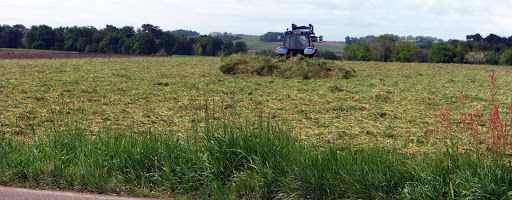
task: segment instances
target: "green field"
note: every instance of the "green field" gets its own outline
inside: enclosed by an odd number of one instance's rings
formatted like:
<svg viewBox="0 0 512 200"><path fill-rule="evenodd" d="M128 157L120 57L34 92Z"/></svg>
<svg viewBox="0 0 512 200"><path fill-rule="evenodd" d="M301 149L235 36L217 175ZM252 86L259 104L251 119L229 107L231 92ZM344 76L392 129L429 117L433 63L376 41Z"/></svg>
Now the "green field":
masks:
<svg viewBox="0 0 512 200"><path fill-rule="evenodd" d="M273 50L277 47L282 45L282 43L280 42L264 42L259 39L259 36L243 35L241 40L245 42L247 45L249 49L260 50ZM322 51L329 51L337 53L339 53L343 52L344 46L338 46L324 45L320 43L316 45L316 49L317 48Z"/></svg>
<svg viewBox="0 0 512 200"><path fill-rule="evenodd" d="M173 57L169 58L132 58L45 60L0 60L0 125L3 132L25 136L44 132L55 124L60 125L70 122L79 122L87 129L93 131L107 129L145 130L149 128L159 130L173 130L182 134L190 132L196 122L203 118L206 101L218 116L214 119L231 118L243 121L264 117L270 118L283 128L309 142L318 144L343 143L350 142L354 144L378 143L399 145L408 151L430 147L426 135L433 122L432 112L440 108L457 108L461 90L468 96L469 107L482 112L490 111L489 96L489 75L496 69L498 76L498 101L504 105L510 100L512 71L510 67L433 64L377 63L369 62L344 62L340 64L356 69L357 76L348 80L340 79L306 80L240 75L234 76L224 75L219 72L220 59L209 57Z"/></svg>
<svg viewBox="0 0 512 200"><path fill-rule="evenodd" d="M491 74L497 73L496 102L503 108L507 108L512 90L512 68L479 65L357 62L338 62L342 66L355 68L357 75L348 79L334 78L306 80L250 75L224 75L218 70L223 58L175 56L171 57L135 58L0 60L0 184L30 187L163 197L227 199L429 199L486 198L507 199L511 196L512 172L508 160L508 148L487 154L476 149L467 150L463 139L473 137L455 129L444 128L457 123L461 112L482 113L481 137L488 140L485 122L493 107L490 100ZM453 109L453 115L441 122L435 117L440 109ZM459 97L463 91L467 105L461 110ZM447 144L437 136L448 134Z"/></svg>
<svg viewBox="0 0 512 200"><path fill-rule="evenodd" d="M245 42L247 45L249 49L262 50L272 50L281 45L281 43L277 42L264 42L259 39L259 36L243 35L241 40Z"/></svg>

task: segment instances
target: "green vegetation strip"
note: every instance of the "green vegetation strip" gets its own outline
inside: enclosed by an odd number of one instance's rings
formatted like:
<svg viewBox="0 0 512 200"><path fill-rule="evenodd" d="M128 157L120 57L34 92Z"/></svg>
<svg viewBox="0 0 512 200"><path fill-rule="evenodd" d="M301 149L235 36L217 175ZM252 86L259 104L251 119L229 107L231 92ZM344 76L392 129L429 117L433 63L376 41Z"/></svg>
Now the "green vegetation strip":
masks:
<svg viewBox="0 0 512 200"><path fill-rule="evenodd" d="M299 139L270 125L263 123L255 126L226 124L216 128L207 125L203 131L184 137L152 132L141 134L125 134L106 131L100 134L90 134L81 129L73 127L65 130L57 129L51 133L41 134L30 140L4 135L0 139L0 184L47 188L54 188L105 193L125 193L144 196L177 196L185 198L211 198L215 199L298 198L324 199L333 198L376 199L506 199L512 196L512 167L493 160L484 161L462 154L445 153L436 155L424 154L410 155L379 147L353 149L336 146L320 148L302 143Z"/></svg>

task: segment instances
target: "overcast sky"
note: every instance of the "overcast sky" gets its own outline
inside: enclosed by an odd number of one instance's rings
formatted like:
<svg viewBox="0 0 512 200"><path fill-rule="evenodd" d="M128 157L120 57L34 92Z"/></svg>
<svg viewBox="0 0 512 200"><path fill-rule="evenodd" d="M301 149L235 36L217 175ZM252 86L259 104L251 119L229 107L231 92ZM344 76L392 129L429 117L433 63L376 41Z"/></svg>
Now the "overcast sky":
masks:
<svg viewBox="0 0 512 200"><path fill-rule="evenodd" d="M291 23L304 24L313 23L316 27L317 35L324 35L327 40L343 40L345 36L360 36L390 33L401 35L427 35L447 39L464 39L466 34L479 33L486 35L492 32L504 36L512 36L512 0L362 0L200 0L0 0L0 24L20 24L29 25L44 24L55 26L89 25L99 27L109 24L118 26L129 25L137 27L144 23L149 23L160 26L165 30L184 29L196 30L203 34L214 32L225 32L252 34L262 34L268 31L284 31Z"/></svg>

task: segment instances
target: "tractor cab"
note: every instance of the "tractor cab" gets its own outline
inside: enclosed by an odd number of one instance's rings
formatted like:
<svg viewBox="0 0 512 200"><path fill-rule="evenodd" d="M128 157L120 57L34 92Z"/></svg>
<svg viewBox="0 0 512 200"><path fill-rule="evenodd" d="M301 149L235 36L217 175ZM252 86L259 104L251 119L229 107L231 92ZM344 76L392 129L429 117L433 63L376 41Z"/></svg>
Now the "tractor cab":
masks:
<svg viewBox="0 0 512 200"><path fill-rule="evenodd" d="M303 55L307 57L313 57L317 54L317 50L314 46L313 42L318 42L318 38L315 34L313 25L309 24L309 26L297 26L296 24L292 24L292 30L287 29L287 30L283 35L283 45L277 48L275 52L277 56L285 56L287 57L299 55Z"/></svg>

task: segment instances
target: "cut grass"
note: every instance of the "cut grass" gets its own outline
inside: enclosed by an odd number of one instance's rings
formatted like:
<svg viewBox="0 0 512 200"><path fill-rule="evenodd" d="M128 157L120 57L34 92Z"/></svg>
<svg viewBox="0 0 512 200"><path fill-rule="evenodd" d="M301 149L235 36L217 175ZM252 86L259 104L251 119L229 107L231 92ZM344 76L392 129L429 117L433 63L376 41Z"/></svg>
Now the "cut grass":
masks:
<svg viewBox="0 0 512 200"><path fill-rule="evenodd" d="M0 60L0 128L2 132L31 138L33 133L47 133L55 123L59 126L75 121L91 132L109 130L137 130L142 131L150 129L161 132L171 131L183 135L191 133L195 122L204 118L203 112L206 98L219 111L217 115L230 117L234 120L253 119L262 114L276 121L283 129L311 143L322 145L351 143L355 146L373 144L396 146L405 151L424 151L432 148L428 129L436 123L432 116L433 111L441 107L454 108L459 106L458 99L463 89L470 103L467 108L473 110L492 110L489 101L489 76L492 71L497 70L498 90L497 101L504 109L511 97L512 68L479 65L354 62L338 62L342 66L354 68L358 75L350 79L329 79L307 80L241 75L230 76L222 74L218 69L222 59L210 57L191 57L177 56L169 58L120 58L98 59L30 60Z"/></svg>
<svg viewBox="0 0 512 200"><path fill-rule="evenodd" d="M335 62L316 58L307 58L302 56L298 56L287 59L283 58L273 59L268 57L255 55L243 54L236 54L223 59L223 64L218 68L222 73L234 75L237 74L251 74L261 76L274 76L284 78L298 78L306 80L312 79L335 78L341 78L348 79L353 77L357 73L354 69L345 67Z"/></svg>
<svg viewBox="0 0 512 200"><path fill-rule="evenodd" d="M162 133L128 134L109 132L95 134L73 127L39 135L28 141L18 137L0 136L0 184L110 193L124 193L143 196L178 196L190 198L233 199L262 199L285 198L318 199L466 199L506 199L511 197L512 185L512 168L506 164L491 160L484 161L462 154L455 156L448 154L417 154L411 156L392 149L376 147L369 147L353 149L341 146L329 146L322 148L302 143L299 139L268 124L261 123L257 125L244 125L240 126L227 124L217 128L208 126L201 132L197 132L186 137L179 137L172 133Z"/></svg>

